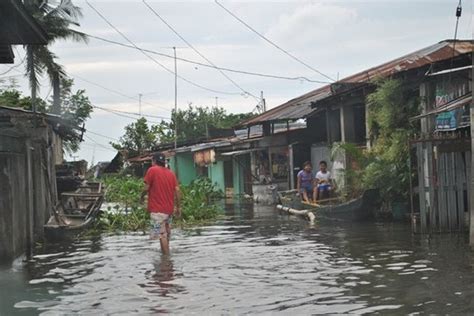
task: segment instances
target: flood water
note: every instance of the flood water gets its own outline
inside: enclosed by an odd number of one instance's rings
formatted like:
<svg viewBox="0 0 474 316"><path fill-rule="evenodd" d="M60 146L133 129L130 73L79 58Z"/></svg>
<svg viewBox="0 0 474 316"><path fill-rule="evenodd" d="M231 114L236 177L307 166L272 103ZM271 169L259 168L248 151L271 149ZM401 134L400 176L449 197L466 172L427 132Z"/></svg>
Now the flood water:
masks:
<svg viewBox="0 0 474 316"><path fill-rule="evenodd" d="M173 231L170 257L160 256L158 244L141 234L115 235L104 235L94 240L82 240L61 244L49 244L37 250L34 259L27 264L16 263L11 267L0 268L0 315L12 315L137 314L141 315L162 313L185 314L271 314L280 313L298 315L314 314L363 313L398 314L466 314L474 312L474 257L469 249L464 236L445 234L429 238L411 234L409 224L321 222L313 226L301 219L280 214L271 207L236 206L228 209L225 217L211 226Z"/></svg>

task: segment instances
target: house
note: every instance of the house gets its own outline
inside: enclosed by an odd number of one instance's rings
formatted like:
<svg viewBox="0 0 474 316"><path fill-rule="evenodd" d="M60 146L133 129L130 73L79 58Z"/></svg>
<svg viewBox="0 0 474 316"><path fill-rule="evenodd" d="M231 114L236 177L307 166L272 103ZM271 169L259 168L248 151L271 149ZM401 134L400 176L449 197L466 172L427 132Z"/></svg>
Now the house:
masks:
<svg viewBox="0 0 474 316"><path fill-rule="evenodd" d="M54 163L60 156L62 161L61 135L65 136L63 126L56 125L61 122L55 117L47 118L43 115L38 115L15 109L0 107L0 207L2 211L0 215L0 261L8 261L20 255L26 251L29 253L36 238L42 236L44 224L55 198ZM0 2L0 64L14 63L14 55L11 45L46 45L48 41L47 34L27 12L21 1L13 0L5 0ZM57 132L51 132L54 125ZM47 194L42 194L47 189Z"/></svg>
<svg viewBox="0 0 474 316"><path fill-rule="evenodd" d="M339 170L344 169L348 162L343 154L331 160L331 145L336 142L349 142L357 144L363 147L370 147L370 140L367 128L367 116L368 109L366 98L375 88L373 81L379 78L396 78L402 80L413 88L414 93L419 93L423 99L425 89L418 83L423 80L427 71L435 72L445 69L449 65L464 65L463 61L471 52L473 48L473 41L458 41L446 40L372 68L365 70L333 83L316 89L241 123L241 127L251 129L260 126L262 130L262 137L269 139L280 140L276 145L270 143L261 145L288 153L288 169L290 173L287 184L280 183L281 188L295 188L296 176L304 161L310 160L316 167L319 161L324 160L330 162L329 167L342 186L344 181ZM281 141L281 136L276 133L276 127L288 125L292 122L304 121L306 128L299 131L292 137L287 137L285 141Z"/></svg>
<svg viewBox="0 0 474 316"><path fill-rule="evenodd" d="M472 83L472 46L470 51L459 55L450 62L434 67L427 72L419 87L423 113L411 119L421 121L421 128L418 135L411 142L413 153L413 170L418 175L411 188L412 198L412 209L414 228L417 232L428 233L463 231L474 214L470 213L472 188L471 183L472 136L471 131Z"/></svg>
<svg viewBox="0 0 474 316"><path fill-rule="evenodd" d="M63 162L63 140L81 138L81 131L73 128L58 116L54 115L34 113L29 111L1 106L0 114L0 210L0 260L7 261L25 253L30 253L32 245L43 237L43 226L47 221L58 200L57 193L55 166Z"/></svg>

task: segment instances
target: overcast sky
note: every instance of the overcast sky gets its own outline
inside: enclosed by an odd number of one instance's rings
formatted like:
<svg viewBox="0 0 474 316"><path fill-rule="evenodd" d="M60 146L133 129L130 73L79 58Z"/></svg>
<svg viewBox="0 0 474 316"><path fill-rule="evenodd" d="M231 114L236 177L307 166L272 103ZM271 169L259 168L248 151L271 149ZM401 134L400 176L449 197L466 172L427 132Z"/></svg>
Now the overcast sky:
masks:
<svg viewBox="0 0 474 316"><path fill-rule="evenodd" d="M332 78L341 78L443 40L454 37L456 0L365 0L327 1L261 1L221 2L231 11L276 43L314 68ZM94 105L115 110L138 112L138 94L143 93L142 113L167 117L174 106L174 77L138 51L91 39L89 43L58 42L51 47L75 82L75 89L85 89ZM328 81L324 77L287 56L257 36L212 1L150 1L149 4L190 43L217 66L247 71L293 77L305 77L318 81ZM217 104L234 113L252 111L258 103L253 96L243 95L242 90L259 97L262 90L269 109L288 100L319 87L319 83L273 79L230 73L226 73L237 85L231 82L214 69L178 62L178 72L180 76L208 89L223 92L218 93L196 87L182 80L178 81L178 107L184 108L191 104L197 106L211 106ZM139 47L173 55L172 46L177 46L177 56L208 63L167 28L140 0L115 1L101 1L90 0L91 4ZM96 109L85 128L113 139L122 136L124 126L135 120ZM83 32L123 43L127 42L99 17L85 2L77 0L73 2L82 8L84 17L79 21ZM86 132L87 137L76 158L99 161L109 161L115 154L108 143L110 139ZM458 38L472 38L472 0L463 2L463 14L460 20ZM154 55L157 61L172 70L174 60ZM40 94L45 98L50 90L46 77ZM130 98L116 94L79 78L84 78L103 87L118 91ZM21 77L16 77L27 95L28 89ZM25 53L18 46L17 63ZM10 65L0 65L0 73L8 69ZM20 75L11 71L8 75Z"/></svg>

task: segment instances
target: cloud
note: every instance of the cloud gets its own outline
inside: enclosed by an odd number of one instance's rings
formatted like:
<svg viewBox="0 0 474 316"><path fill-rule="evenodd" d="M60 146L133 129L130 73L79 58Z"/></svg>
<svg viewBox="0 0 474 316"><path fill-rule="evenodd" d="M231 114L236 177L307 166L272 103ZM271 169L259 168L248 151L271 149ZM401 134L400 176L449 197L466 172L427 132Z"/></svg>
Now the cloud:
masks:
<svg viewBox="0 0 474 316"><path fill-rule="evenodd" d="M321 42L330 39L333 32L337 32L343 25L353 24L357 22L358 15L355 9L342 6L324 3L308 3L296 7L293 12L281 15L276 25L270 28L265 35L276 42L285 43L290 50L297 48L307 47L308 45L313 46L315 41Z"/></svg>

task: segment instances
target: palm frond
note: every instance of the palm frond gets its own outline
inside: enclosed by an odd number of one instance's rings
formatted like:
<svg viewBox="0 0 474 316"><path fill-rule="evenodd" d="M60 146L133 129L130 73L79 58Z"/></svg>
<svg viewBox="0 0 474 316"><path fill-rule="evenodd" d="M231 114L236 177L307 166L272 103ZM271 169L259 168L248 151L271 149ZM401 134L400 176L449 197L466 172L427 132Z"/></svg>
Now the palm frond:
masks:
<svg viewBox="0 0 474 316"><path fill-rule="evenodd" d="M39 77L43 76L44 70L44 66L41 61L38 55L38 49L43 46L35 45L27 45L26 48L27 52L26 59L26 75L28 78L29 84L32 90L32 91L39 92L40 90L40 86Z"/></svg>
<svg viewBox="0 0 474 316"><path fill-rule="evenodd" d="M38 57L43 66L46 71L51 82L52 84L55 73L58 73L60 77L65 77L67 76L65 71L62 65L58 64L55 60L57 58L55 54L50 51L47 46L41 46L38 50Z"/></svg>

